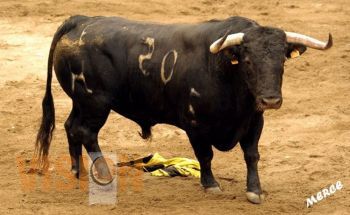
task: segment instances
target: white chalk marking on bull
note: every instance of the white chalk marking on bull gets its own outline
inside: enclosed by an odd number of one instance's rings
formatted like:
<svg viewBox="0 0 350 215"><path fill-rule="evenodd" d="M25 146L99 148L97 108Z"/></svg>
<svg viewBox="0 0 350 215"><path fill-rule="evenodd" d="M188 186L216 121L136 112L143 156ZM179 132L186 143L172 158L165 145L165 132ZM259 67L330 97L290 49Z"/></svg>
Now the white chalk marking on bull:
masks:
<svg viewBox="0 0 350 215"><path fill-rule="evenodd" d="M68 64L72 75L72 83L71 88L72 86L72 92L74 92L75 88L75 82L78 80L83 82L84 88L89 94L92 94L93 92L92 90L88 88L86 82L85 77L83 72L84 70L84 61L82 61L82 71L80 73L76 74L71 71L71 67L70 63Z"/></svg>
<svg viewBox="0 0 350 215"><path fill-rule="evenodd" d="M74 92L75 86L76 75L73 73L71 73L71 88L72 92Z"/></svg>
<svg viewBox="0 0 350 215"><path fill-rule="evenodd" d="M177 61L178 54L176 50L172 50L168 52L164 57L162 61L161 68L161 78L164 84L166 84L171 80L174 70L175 65ZM165 64L167 57L172 53L173 53L174 59L173 65L170 73L168 78L165 77Z"/></svg>
<svg viewBox="0 0 350 215"><path fill-rule="evenodd" d="M84 45L83 36L86 35L87 31L86 33L87 28L91 26L92 25L87 25L83 30L79 39L78 45L80 45L78 46Z"/></svg>
<svg viewBox="0 0 350 215"><path fill-rule="evenodd" d="M190 103L189 106L189 112L193 115L195 115L195 112L193 107Z"/></svg>
<svg viewBox="0 0 350 215"><path fill-rule="evenodd" d="M86 81L84 76L83 72L79 74L76 78L76 80L79 80L83 82L85 90L90 94L92 94L93 91L87 87Z"/></svg>
<svg viewBox="0 0 350 215"><path fill-rule="evenodd" d="M74 76L76 76L72 71L70 62L68 62L69 72L70 70L71 76L71 89L73 93L75 88L75 83L76 77Z"/></svg>
<svg viewBox="0 0 350 215"><path fill-rule="evenodd" d="M72 75L72 90L74 93L75 87L75 83L77 80L82 81L84 85L84 89L90 94L92 93L92 90L88 88L85 80L84 74L82 73L77 74L71 73Z"/></svg>
<svg viewBox="0 0 350 215"><path fill-rule="evenodd" d="M197 91L195 90L197 89L191 88L190 92L190 96L200 97L201 96L199 92Z"/></svg>
<svg viewBox="0 0 350 215"><path fill-rule="evenodd" d="M143 43L147 45L148 45L148 53L144 55L143 54L139 55L139 68L145 76L149 75L149 71L148 73L143 67L143 61L146 60L150 60L152 57L154 51L155 45L154 46L155 41L154 38L147 37L146 39L143 39Z"/></svg>

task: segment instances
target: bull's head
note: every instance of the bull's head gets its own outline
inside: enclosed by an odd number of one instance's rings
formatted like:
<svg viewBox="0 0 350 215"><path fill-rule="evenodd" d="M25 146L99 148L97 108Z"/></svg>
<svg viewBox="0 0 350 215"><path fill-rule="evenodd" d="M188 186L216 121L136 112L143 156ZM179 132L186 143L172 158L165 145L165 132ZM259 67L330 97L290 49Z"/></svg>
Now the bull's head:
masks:
<svg viewBox="0 0 350 215"><path fill-rule="evenodd" d="M254 96L256 100L257 110L262 111L266 109L279 109L282 103L282 95L281 91L282 81L282 77L284 70L284 63L287 58L293 58L305 52L307 47L322 50L329 49L332 45L332 37L329 33L329 38L326 43L304 35L290 32L285 32L279 29L267 27L254 27L243 33L237 33L224 36L213 43L210 47L211 53L215 54L221 51L230 59L232 64L241 68L240 71L244 71L243 76L250 91Z"/></svg>

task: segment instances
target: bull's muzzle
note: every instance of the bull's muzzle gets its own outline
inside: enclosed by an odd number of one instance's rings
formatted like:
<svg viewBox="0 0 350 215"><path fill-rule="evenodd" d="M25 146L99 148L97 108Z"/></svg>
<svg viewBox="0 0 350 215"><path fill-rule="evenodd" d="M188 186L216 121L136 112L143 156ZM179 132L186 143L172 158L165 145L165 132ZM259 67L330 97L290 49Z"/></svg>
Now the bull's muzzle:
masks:
<svg viewBox="0 0 350 215"><path fill-rule="evenodd" d="M264 97L262 98L257 100L257 109L261 111L263 111L269 109L279 109L281 107L282 103L282 97Z"/></svg>

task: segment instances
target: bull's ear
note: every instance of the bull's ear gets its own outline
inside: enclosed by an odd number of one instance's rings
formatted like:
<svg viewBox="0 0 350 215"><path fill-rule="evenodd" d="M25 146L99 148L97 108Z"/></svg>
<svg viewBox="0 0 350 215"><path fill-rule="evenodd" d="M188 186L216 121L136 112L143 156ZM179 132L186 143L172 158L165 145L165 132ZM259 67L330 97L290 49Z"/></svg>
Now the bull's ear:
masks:
<svg viewBox="0 0 350 215"><path fill-rule="evenodd" d="M298 57L304 53L307 49L307 47L301 44L299 44L289 43L288 46L286 56L288 58L294 58Z"/></svg>
<svg viewBox="0 0 350 215"><path fill-rule="evenodd" d="M228 49L224 49L223 52L224 55L227 60L230 61L231 64L234 65L238 64L239 63L238 59L238 55L236 53L238 52L233 48L226 48Z"/></svg>

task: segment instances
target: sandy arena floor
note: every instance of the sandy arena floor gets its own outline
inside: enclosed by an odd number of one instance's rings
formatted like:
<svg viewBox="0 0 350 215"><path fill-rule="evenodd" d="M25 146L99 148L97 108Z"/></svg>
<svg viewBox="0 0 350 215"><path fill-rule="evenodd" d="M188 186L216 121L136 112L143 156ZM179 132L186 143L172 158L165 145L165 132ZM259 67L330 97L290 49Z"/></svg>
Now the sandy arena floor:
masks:
<svg viewBox="0 0 350 215"><path fill-rule="evenodd" d="M350 81L350 4L348 0L283 1L279 0L244 1L232 0L150 0L146 1L76 0L1 0L0 5L0 167L0 214L214 214L350 214ZM41 115L41 101L44 93L48 52L53 34L63 20L74 14L120 16L132 19L167 23L180 22L194 22L237 15L257 20L260 24L273 26L310 35L323 40L327 39L328 32L332 32L334 39L334 47L326 52L309 49L302 57L288 61L286 65L283 88L284 104L280 110L265 112L266 123L260 143L261 160L259 166L262 185L268 196L263 205L251 205L245 198L246 168L240 147L226 153L215 151L213 170L225 192L219 195L204 194L196 178L158 178L142 175L138 186L120 186L117 194L118 204L88 206L88 191L80 189L69 188L62 171L68 172L70 165L59 157L68 155L67 142L63 126L71 107L71 103L54 78L53 89L56 111L57 127L50 152L55 172L61 171L61 175L53 174L53 183L41 190L39 182L33 191L23 189L23 181L43 178L36 175L25 174L25 166L33 154L34 142ZM167 125L159 125L154 128L152 142L146 142L137 135L138 125L113 112L100 135L100 145L104 152L116 152L119 157L134 158L157 152L167 157L180 156L195 158L184 131ZM305 199L339 180L344 184L343 189L311 208L305 208ZM128 180L128 176L120 173L119 180Z"/></svg>

